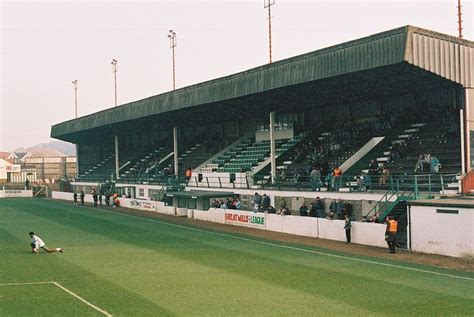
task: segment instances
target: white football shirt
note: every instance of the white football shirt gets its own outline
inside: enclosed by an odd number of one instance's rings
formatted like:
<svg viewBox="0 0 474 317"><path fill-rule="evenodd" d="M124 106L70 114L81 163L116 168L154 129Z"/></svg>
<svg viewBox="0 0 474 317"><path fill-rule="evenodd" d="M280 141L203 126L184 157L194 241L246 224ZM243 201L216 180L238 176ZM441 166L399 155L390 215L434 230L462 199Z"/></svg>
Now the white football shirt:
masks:
<svg viewBox="0 0 474 317"><path fill-rule="evenodd" d="M34 234L31 241L35 244L36 248L40 248L45 246L45 244L41 238L35 235Z"/></svg>

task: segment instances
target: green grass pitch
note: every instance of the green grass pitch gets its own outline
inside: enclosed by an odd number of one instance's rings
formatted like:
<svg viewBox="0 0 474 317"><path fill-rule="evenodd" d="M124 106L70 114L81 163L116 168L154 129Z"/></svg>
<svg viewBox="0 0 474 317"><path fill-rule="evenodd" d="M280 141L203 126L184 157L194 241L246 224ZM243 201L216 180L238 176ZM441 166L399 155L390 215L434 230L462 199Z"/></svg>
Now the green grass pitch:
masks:
<svg viewBox="0 0 474 317"><path fill-rule="evenodd" d="M35 199L0 199L0 316L103 316L107 314L115 316L270 316L405 316L409 315L440 316L472 316L474 311L474 274L374 258L353 256L311 247L284 243L170 223L163 220L144 218L120 214L111 209L106 211L47 200ZM27 234L33 230L51 247L64 247L65 253L32 255ZM37 282L56 282L89 303L87 304L53 284L37 284L11 285L7 283L32 283Z"/></svg>

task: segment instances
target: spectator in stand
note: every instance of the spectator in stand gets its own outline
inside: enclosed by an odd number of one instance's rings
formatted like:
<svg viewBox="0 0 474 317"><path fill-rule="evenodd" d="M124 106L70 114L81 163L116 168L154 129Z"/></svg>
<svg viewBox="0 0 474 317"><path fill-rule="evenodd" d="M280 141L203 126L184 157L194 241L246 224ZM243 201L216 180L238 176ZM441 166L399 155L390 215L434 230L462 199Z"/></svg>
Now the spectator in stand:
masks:
<svg viewBox="0 0 474 317"><path fill-rule="evenodd" d="M418 161L417 161L414 172L416 173L417 172L423 172L424 162L424 157L423 155L419 155Z"/></svg>
<svg viewBox="0 0 474 317"><path fill-rule="evenodd" d="M271 214L276 214L276 211L274 207L270 205L268 209L268 213Z"/></svg>
<svg viewBox="0 0 474 317"><path fill-rule="evenodd" d="M279 208L278 213L281 214L285 211L286 208L287 210L287 205L286 200L282 197L279 202Z"/></svg>
<svg viewBox="0 0 474 317"><path fill-rule="evenodd" d="M81 191L80 194L81 206L84 206L84 200L85 196L84 191Z"/></svg>
<svg viewBox="0 0 474 317"><path fill-rule="evenodd" d="M228 209L234 209L231 207L233 207L232 203L230 199L231 198L227 198L225 204L225 208Z"/></svg>
<svg viewBox="0 0 474 317"><path fill-rule="evenodd" d="M439 159L434 156L431 157L430 168L430 172L433 173L438 173L441 165Z"/></svg>
<svg viewBox="0 0 474 317"><path fill-rule="evenodd" d="M268 211L270 204L270 197L265 194L264 193L262 201L262 206L264 212Z"/></svg>
<svg viewBox="0 0 474 317"><path fill-rule="evenodd" d="M390 152L390 161L394 161L400 158L399 143L398 141L392 141L392 150Z"/></svg>
<svg viewBox="0 0 474 317"><path fill-rule="evenodd" d="M227 207L225 202L223 201L225 200L220 200L219 203L221 209L226 209Z"/></svg>
<svg viewBox="0 0 474 317"><path fill-rule="evenodd" d="M308 208L305 203L304 200L299 210L300 214L300 216L308 216Z"/></svg>
<svg viewBox="0 0 474 317"><path fill-rule="evenodd" d="M321 166L321 174L323 178L326 178L329 174L330 176L330 167L328 161L324 161L322 165Z"/></svg>
<svg viewBox="0 0 474 317"><path fill-rule="evenodd" d="M312 191L321 191L321 172L319 168L318 167L314 167L310 174L311 181Z"/></svg>
<svg viewBox="0 0 474 317"><path fill-rule="evenodd" d="M291 214L290 210L287 207L280 209L275 213L282 216L287 215L291 215Z"/></svg>
<svg viewBox="0 0 474 317"><path fill-rule="evenodd" d="M308 211L308 215L311 217L317 217L317 213L316 208L314 203L310 203Z"/></svg>
<svg viewBox="0 0 474 317"><path fill-rule="evenodd" d="M335 167L333 171L333 190L338 192L341 184L341 179L342 171L339 167Z"/></svg>
<svg viewBox="0 0 474 317"><path fill-rule="evenodd" d="M214 199L211 205L212 208L219 208L220 206L219 201L218 203L217 199Z"/></svg>
<svg viewBox="0 0 474 317"><path fill-rule="evenodd" d="M325 218L329 220L333 220L335 219L335 215L334 212L330 211L327 217Z"/></svg>
<svg viewBox="0 0 474 317"><path fill-rule="evenodd" d="M344 227L346 238L346 243L350 243L351 241L351 221L349 215L345 215L345 222Z"/></svg>
<svg viewBox="0 0 474 317"><path fill-rule="evenodd" d="M92 199L94 202L94 207L97 207L97 194L95 190L95 188L93 188L91 193L92 195Z"/></svg>
<svg viewBox="0 0 474 317"><path fill-rule="evenodd" d="M404 159L406 158L406 154L408 150L408 146L406 141L404 140L402 140L399 144L399 155L400 159Z"/></svg>
<svg viewBox="0 0 474 317"><path fill-rule="evenodd" d="M331 212L338 218L336 219L341 219L343 218L342 207L342 203L340 199L339 199L332 201L332 202L329 207L330 214Z"/></svg>
<svg viewBox="0 0 474 317"><path fill-rule="evenodd" d="M323 218L325 217L324 207L324 203L323 202L320 198L321 197L316 197L314 204L316 213L316 217Z"/></svg>
<svg viewBox="0 0 474 317"><path fill-rule="evenodd" d="M376 175L378 173L379 169L378 163L373 159L372 159L369 165L369 174L372 175Z"/></svg>
<svg viewBox="0 0 474 317"><path fill-rule="evenodd" d="M359 176L355 176L355 178L357 185L357 191L362 192L363 190L364 192L366 188L365 185L365 175L363 174Z"/></svg>
<svg viewBox="0 0 474 317"><path fill-rule="evenodd" d="M278 172L279 170L279 174L278 176L280 181L283 182L281 181L285 181L287 180L286 169L279 169Z"/></svg>
<svg viewBox="0 0 474 317"><path fill-rule="evenodd" d="M187 186L192 176L192 169L189 165L189 167L187 167L185 174L186 180L186 184Z"/></svg>
<svg viewBox="0 0 474 317"><path fill-rule="evenodd" d="M382 173L379 179L379 185L386 185L388 178L389 180L390 174L390 173L387 167L384 166L382 170Z"/></svg>
<svg viewBox="0 0 474 317"><path fill-rule="evenodd" d="M327 186L327 191L332 191L333 189L333 178L332 173L328 173L325 178L325 182Z"/></svg>
<svg viewBox="0 0 474 317"><path fill-rule="evenodd" d="M342 217L339 219L342 219L347 215L349 215L350 218L352 215L352 205L349 203L343 203L342 205L341 214L342 212Z"/></svg>
<svg viewBox="0 0 474 317"><path fill-rule="evenodd" d="M261 207L261 203L262 199L260 195L256 192L254 196L254 206L253 210L254 212L258 212L259 211Z"/></svg>
<svg viewBox="0 0 474 317"><path fill-rule="evenodd" d="M240 210L241 208L241 203L238 197L236 197L233 202L233 209Z"/></svg>
<svg viewBox="0 0 474 317"><path fill-rule="evenodd" d="M118 194L115 192L112 197L113 197L112 203L112 207L114 207L118 206L119 199L118 198Z"/></svg>
<svg viewBox="0 0 474 317"><path fill-rule="evenodd" d="M422 168L426 171L430 170L431 162L431 154L425 154L424 159L424 163L423 161L424 168Z"/></svg>

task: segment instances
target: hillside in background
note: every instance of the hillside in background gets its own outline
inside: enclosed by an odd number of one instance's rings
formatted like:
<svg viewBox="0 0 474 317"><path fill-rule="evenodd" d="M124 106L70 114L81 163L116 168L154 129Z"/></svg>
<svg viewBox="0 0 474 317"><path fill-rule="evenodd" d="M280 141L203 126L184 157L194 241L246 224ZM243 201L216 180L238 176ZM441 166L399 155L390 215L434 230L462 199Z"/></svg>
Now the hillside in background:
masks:
<svg viewBox="0 0 474 317"><path fill-rule="evenodd" d="M70 143L59 141L50 141L52 142L39 144L29 147L21 147L14 150L14 152L30 152L36 157L44 157L67 156L75 156L75 145Z"/></svg>

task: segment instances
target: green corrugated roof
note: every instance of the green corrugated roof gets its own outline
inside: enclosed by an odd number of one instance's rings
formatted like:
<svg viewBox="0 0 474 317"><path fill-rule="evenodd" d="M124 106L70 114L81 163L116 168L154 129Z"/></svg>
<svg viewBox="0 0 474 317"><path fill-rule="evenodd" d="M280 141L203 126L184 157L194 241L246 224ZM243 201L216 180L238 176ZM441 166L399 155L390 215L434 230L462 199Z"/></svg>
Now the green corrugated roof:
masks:
<svg viewBox="0 0 474 317"><path fill-rule="evenodd" d="M228 76L208 81L126 104L72 120L57 124L52 127L51 136L57 138L68 134L159 114L167 112L240 97L263 92L287 86L320 80L327 78L404 62L410 62L417 53L412 50L419 47L412 40L414 34L458 44L472 49L473 42L410 26L406 26L326 48L262 66ZM419 66L431 71L425 67Z"/></svg>

